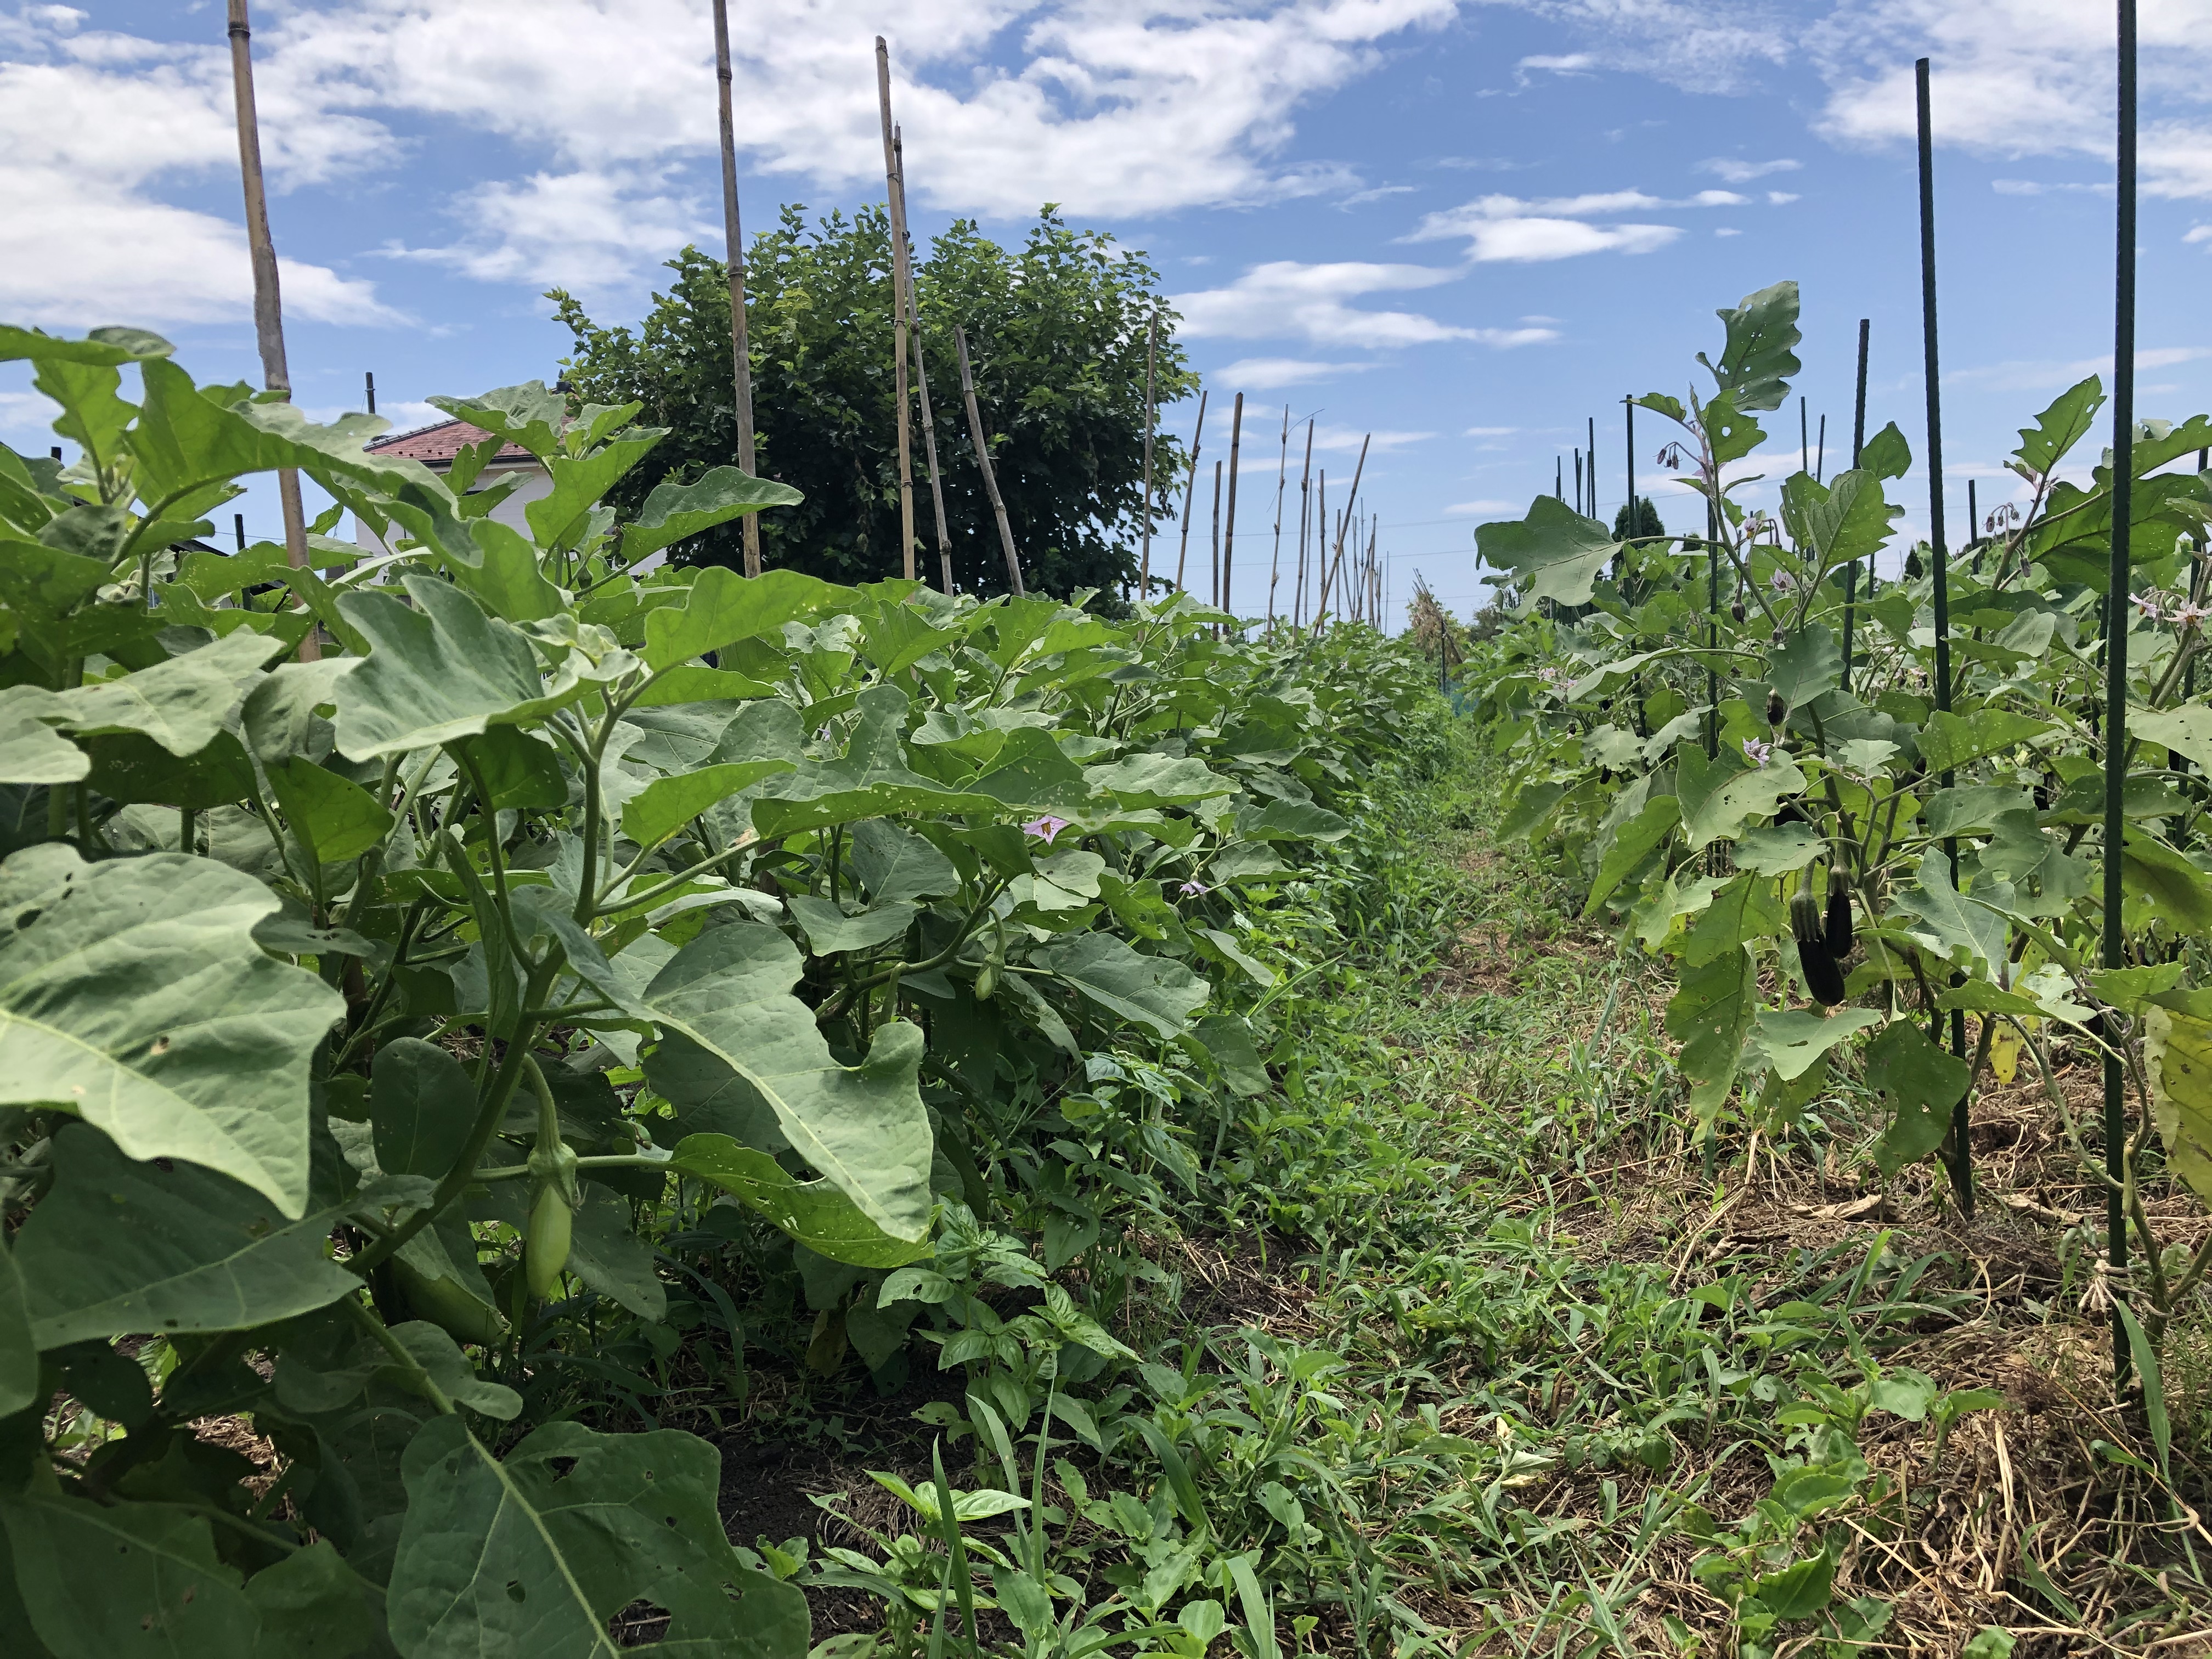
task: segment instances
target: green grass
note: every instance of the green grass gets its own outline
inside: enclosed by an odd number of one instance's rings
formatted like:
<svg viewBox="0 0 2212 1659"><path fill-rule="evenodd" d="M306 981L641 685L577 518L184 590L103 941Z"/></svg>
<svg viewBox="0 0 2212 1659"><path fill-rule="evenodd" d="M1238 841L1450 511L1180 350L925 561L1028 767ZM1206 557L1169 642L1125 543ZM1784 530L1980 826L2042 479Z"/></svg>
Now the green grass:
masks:
<svg viewBox="0 0 2212 1659"><path fill-rule="evenodd" d="M1851 1655L1905 1640L1989 1659L2008 1650L1983 1627L2095 1629L2112 1650L2139 1652L2212 1605L2156 1481L2142 1414L2081 1399L2030 1419L1985 1375L2005 1355L2077 1393L2095 1333L2045 1296L1996 1317L1970 1244L1946 1237L1932 1197L1899 1190L1903 1224L1839 1224L1765 1238L1753 1224L1856 1163L1869 1135L1846 1085L1777 1146L1689 1146L1644 969L1565 913L1562 889L1532 857L1491 844L1486 762L1459 736L1447 756L1379 796L1348 854L1252 922L1293 981L1271 1002L1279 1088L1237 1103L1180 1097L1186 1179L1127 1137L1093 1166L1123 1198L1077 1286L1133 1356L1089 1376L1054 1376L1038 1341L1009 1363L972 1366L967 1400L920 1413L942 1442L951 1487L1023 1496L1028 1507L947 1529L915 1480L869 1549L816 1556L803 1571L819 1584L869 1590L893 1609L880 1632L837 1639L854 1652L1089 1652L1393 1655ZM2208 1351L2192 1325L2172 1346L2179 1455L2203 1443ZM1008 1261L1038 1238L1018 1195L996 1223ZM1990 1562L1987 1585L1930 1566L1923 1547ZM2035 1528L2078 1505L2094 1523L2069 1541ZM2014 1471L2008 1495L1990 1477L2001 1419ZM2021 1658L2070 1650L2027 1635Z"/></svg>

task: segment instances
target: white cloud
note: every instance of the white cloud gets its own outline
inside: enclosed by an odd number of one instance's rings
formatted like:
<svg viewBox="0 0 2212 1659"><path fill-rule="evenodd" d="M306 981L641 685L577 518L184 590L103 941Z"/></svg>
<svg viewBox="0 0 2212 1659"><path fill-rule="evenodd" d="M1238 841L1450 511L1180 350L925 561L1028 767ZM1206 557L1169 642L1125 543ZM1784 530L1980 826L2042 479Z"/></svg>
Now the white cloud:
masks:
<svg viewBox="0 0 2212 1659"><path fill-rule="evenodd" d="M1803 26L1794 9L1770 0L1510 0L1575 32L1582 56L1594 67L1647 74L1689 91L1732 94L1747 89L1763 66L1784 63Z"/></svg>
<svg viewBox="0 0 2212 1659"><path fill-rule="evenodd" d="M1472 262L1539 262L1599 252L1646 253L1667 245L1682 234L1680 227L1640 222L1600 224L1588 222L1628 213L1745 205L1751 198L1726 190L1706 190L1686 198L1668 199L1631 189L1532 200L1499 194L1486 195L1455 208L1425 215L1405 240L1414 241L1466 238Z"/></svg>
<svg viewBox="0 0 2212 1659"><path fill-rule="evenodd" d="M1170 302L1184 319L1181 333L1188 337L1268 338L1302 337L1316 345L1375 349L1461 340L1503 347L1539 343L1558 337L1545 328L1471 328L1447 325L1418 312L1362 310L1347 302L1370 294L1421 289L1455 281L1462 271L1420 265L1354 262L1313 264L1279 260L1255 266L1227 287L1171 296Z"/></svg>
<svg viewBox="0 0 2212 1659"><path fill-rule="evenodd" d="M1411 185L1389 185L1374 187L1356 191L1340 199L1333 204L1340 210L1346 210L1401 194L1413 193L1418 187Z"/></svg>
<svg viewBox="0 0 2212 1659"><path fill-rule="evenodd" d="M1462 435L1472 437L1490 437L1510 435L1518 433L1522 428L1511 426L1478 426L1466 428Z"/></svg>
<svg viewBox="0 0 2212 1659"><path fill-rule="evenodd" d="M456 185L443 206L461 226L448 246L392 250L492 281L589 286L635 279L683 240L719 230L718 203L696 200L671 181L716 149L711 30L696 0L306 0L264 18L254 39L264 153L277 191L391 165L408 151L386 123L430 121ZM890 40L911 192L919 204L962 212L1023 217L1049 199L1081 214L1120 216L1362 188L1340 164L1281 160L1300 106L1370 71L1395 42L1451 20L1460 0L915 0L898 15ZM180 46L93 29L70 7L33 6L0 21L0 133L12 176L1 205L15 270L0 293L14 314L59 322L116 306L148 320L236 315L244 286L222 269L223 219L162 206L160 184L234 168L227 53L220 45ZM882 161L871 46L885 19L878 0L763 0L748 9L733 42L740 160L754 213L788 186L759 183L763 173L839 191L880 184ZM286 297L302 315L390 321L368 283L301 267ZM52 240L64 203L80 201L112 226L88 270ZM471 182L495 137L532 156L524 175ZM147 277L133 286L113 253L136 234Z"/></svg>
<svg viewBox="0 0 2212 1659"><path fill-rule="evenodd" d="M1364 443L1370 457L1393 452L1433 438L1438 434L1429 431L1363 430L1356 428L1316 424L1314 447L1319 452L1344 452L1357 455Z"/></svg>
<svg viewBox="0 0 2212 1659"><path fill-rule="evenodd" d="M1774 190L1766 192L1766 199L1770 205L1778 206L1786 205L1802 199L1798 193Z"/></svg>
<svg viewBox="0 0 2212 1659"><path fill-rule="evenodd" d="M1445 514L1454 515L1483 516L1523 512L1523 504L1510 500L1485 499L1449 504L1443 509Z"/></svg>
<svg viewBox="0 0 2212 1659"><path fill-rule="evenodd" d="M156 191L173 181L237 176L237 146L227 54L210 49L152 47L125 36L78 33L70 9L44 6L19 15L3 44L18 57L0 65L0 217L8 228L9 257L0 263L0 312L18 321L65 327L128 321L154 325L230 319L250 314L253 289L241 222L161 201ZM328 180L364 164L354 152L374 150L382 130L339 116L328 129L299 134L289 120L295 101L283 77L273 77L262 100L264 159L274 189ZM317 264L280 259L280 287L288 316L342 323L396 323L404 319L376 299L374 285Z"/></svg>
<svg viewBox="0 0 2212 1659"><path fill-rule="evenodd" d="M1588 71L1597 64L1597 58L1589 52L1561 55L1525 55L1516 63L1517 71L1537 70L1568 75Z"/></svg>
<svg viewBox="0 0 2212 1659"><path fill-rule="evenodd" d="M1742 184L1778 173L1801 170L1802 164L1798 160L1784 158L1763 161L1749 161L1735 158L1715 157L1697 163L1697 170L1713 173L1729 184Z"/></svg>
<svg viewBox="0 0 2212 1659"><path fill-rule="evenodd" d="M2049 360L2016 360L1945 371L1943 380L1972 383L2006 391L2057 391L2071 386L2092 374L2110 379L2115 360L2111 353L2066 362ZM2139 348L2134 357L2137 374L2212 357L2212 348L2198 347Z"/></svg>
<svg viewBox="0 0 2212 1659"><path fill-rule="evenodd" d="M1911 140L1916 130L1913 58L1931 57L1931 112L1937 140L1995 155L2072 157L2109 163L2113 153L2113 15L2109 8L2069 0L1986 0L1967 8L1946 0L1871 0L1836 12L1806 33L1811 55L1832 88L1821 129L1838 143L1871 145ZM2206 115L2207 86L2212 84L2212 12L2195 0L2145 0L2138 22L2145 113L2140 144L2141 177L2147 193L2179 198L2212 197L2212 119Z"/></svg>
<svg viewBox="0 0 2212 1659"><path fill-rule="evenodd" d="M1740 228L1732 227L1721 227L1715 229L1714 234L1716 237L1725 238L1741 234Z"/></svg>
<svg viewBox="0 0 2212 1659"><path fill-rule="evenodd" d="M2212 225L2200 225L2191 228L2182 239L2185 243L2191 244L2202 241L2212 240Z"/></svg>
<svg viewBox="0 0 2212 1659"><path fill-rule="evenodd" d="M1342 374L1362 373L1376 366L1370 363L1310 361L1282 357L1257 357L1239 360L1213 372L1208 378L1213 383L1233 389L1270 391L1328 380Z"/></svg>

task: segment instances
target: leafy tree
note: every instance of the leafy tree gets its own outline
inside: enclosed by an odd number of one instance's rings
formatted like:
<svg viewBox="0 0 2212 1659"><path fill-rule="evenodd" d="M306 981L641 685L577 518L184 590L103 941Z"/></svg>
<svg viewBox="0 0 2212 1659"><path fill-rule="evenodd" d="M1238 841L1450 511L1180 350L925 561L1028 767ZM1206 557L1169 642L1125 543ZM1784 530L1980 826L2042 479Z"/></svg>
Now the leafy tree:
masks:
<svg viewBox="0 0 2212 1659"><path fill-rule="evenodd" d="M969 222L957 222L916 264L915 283L956 579L969 592L1003 591L1004 564L960 398L953 327L964 326L994 461L1029 586L1060 595L1087 586L1114 592L1135 581L1142 501L1145 363L1149 319L1164 312L1153 267L1103 233L1072 230L1049 206L1018 251L1000 247ZM889 222L881 207L806 222L804 207L786 207L778 228L755 239L748 266L748 317L761 472L800 489L805 504L763 524L765 562L842 581L878 579L900 572ZM637 330L595 323L575 297L556 289L549 296L575 338L566 375L578 403L643 403L645 419L673 430L607 499L628 513L665 478L688 482L735 456L726 264L691 246L668 263L677 277ZM1154 368L1158 399L1165 405L1196 389L1182 351L1164 327ZM935 573L934 527L918 424L914 454L918 569ZM730 523L694 538L678 550L684 562L740 564L741 532ZM1163 435L1155 452L1155 526L1171 519L1182 448Z"/></svg>
<svg viewBox="0 0 2212 1659"><path fill-rule="evenodd" d="M1633 523L1631 519L1631 504L1625 501L1617 511L1613 525L1613 537L1615 541L1664 537L1667 533L1657 510L1649 496L1638 497L1634 503L1635 514Z"/></svg>

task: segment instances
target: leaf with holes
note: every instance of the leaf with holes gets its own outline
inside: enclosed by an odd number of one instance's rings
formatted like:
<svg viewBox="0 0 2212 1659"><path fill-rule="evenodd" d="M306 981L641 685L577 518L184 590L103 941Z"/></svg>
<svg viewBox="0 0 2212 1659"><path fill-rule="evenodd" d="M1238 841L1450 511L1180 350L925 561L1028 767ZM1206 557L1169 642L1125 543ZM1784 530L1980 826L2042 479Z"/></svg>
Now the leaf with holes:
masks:
<svg viewBox="0 0 2212 1659"><path fill-rule="evenodd" d="M720 1455L708 1443L674 1429L628 1435L599 1434L574 1423L551 1424L533 1432L499 1459L450 1415L427 1423L407 1449L403 1468L409 1501L389 1583L387 1616L394 1644L410 1659L477 1659L491 1654L528 1654L532 1659L617 1659L621 1651L664 1651L714 1659L800 1659L806 1650L809 1620L801 1592L743 1566L726 1540L719 1512ZM606 1631L612 1615L642 1600L671 1615L658 1648L620 1650Z"/></svg>

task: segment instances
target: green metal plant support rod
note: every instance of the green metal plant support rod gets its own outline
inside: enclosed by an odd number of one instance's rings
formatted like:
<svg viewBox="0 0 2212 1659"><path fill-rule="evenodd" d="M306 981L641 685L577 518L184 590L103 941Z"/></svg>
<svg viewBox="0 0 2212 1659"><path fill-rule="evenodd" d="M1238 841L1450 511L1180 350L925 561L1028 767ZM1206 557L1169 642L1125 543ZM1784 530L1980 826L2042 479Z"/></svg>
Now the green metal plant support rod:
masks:
<svg viewBox="0 0 2212 1659"><path fill-rule="evenodd" d="M1941 422L1929 76L1930 59L1916 61L1924 368L1936 666L1933 704L1937 712L1950 713L1953 700ZM1953 1109L1951 1175L1962 1213L1971 1219L1974 1206L1969 1115L1971 1081ZM1952 1054L1962 1059L1966 1053L1964 1012L1954 1009L1949 1021ZM1943 848L1955 887L1959 862L1956 838L1946 838ZM1943 788L1952 787L1955 775L1947 769L1941 779ZM1932 1035L1940 1042L1942 1021L1939 1012Z"/></svg>
<svg viewBox="0 0 2212 1659"><path fill-rule="evenodd" d="M2135 380L2137 100L2136 70L2136 9L2133 0L2118 0L2115 320L2112 411L2112 522L2106 604L2106 690L2103 728L2106 769L2102 953L2107 969L2124 966L2124 802L2127 748L2128 621ZM2128 1264L2123 1186L2126 1171L2124 1079L2121 1059L2107 1031L2103 1077L2105 1153L2107 1170L2107 1260L2118 1292ZM2126 1380L2130 1351L2116 1293L2112 1322L2116 1384Z"/></svg>

